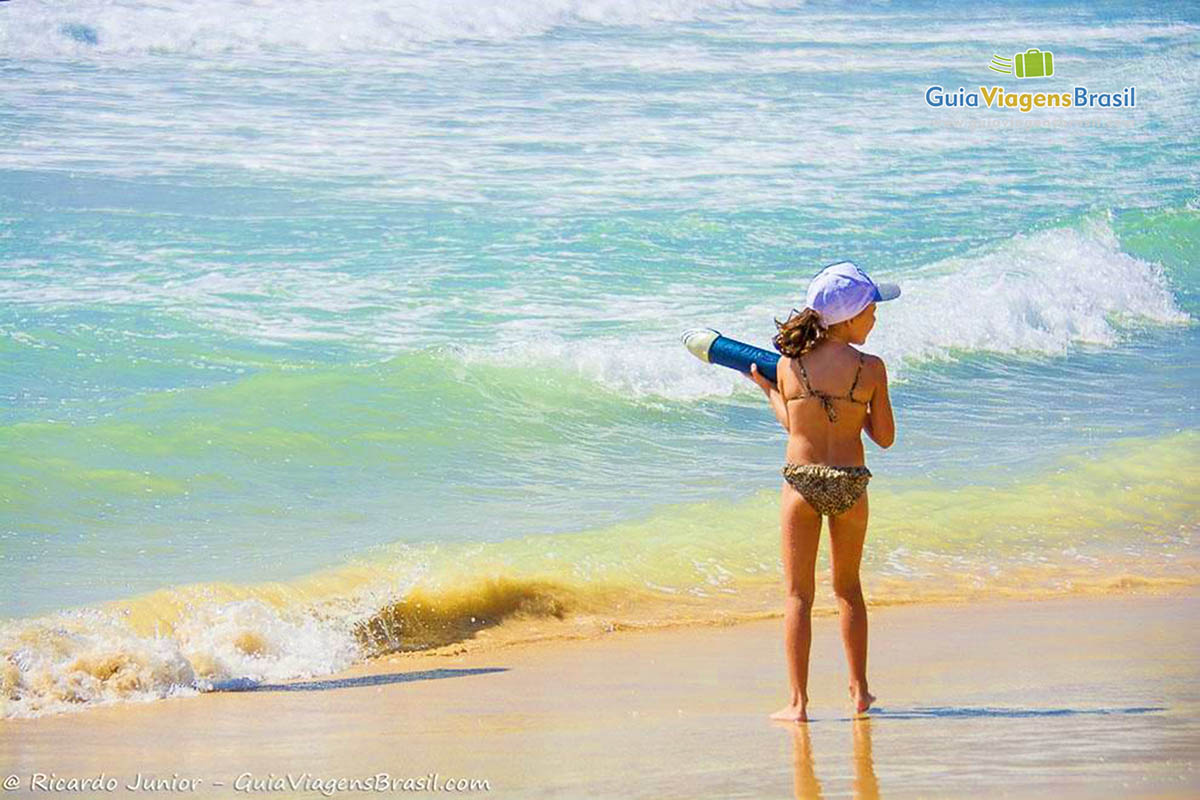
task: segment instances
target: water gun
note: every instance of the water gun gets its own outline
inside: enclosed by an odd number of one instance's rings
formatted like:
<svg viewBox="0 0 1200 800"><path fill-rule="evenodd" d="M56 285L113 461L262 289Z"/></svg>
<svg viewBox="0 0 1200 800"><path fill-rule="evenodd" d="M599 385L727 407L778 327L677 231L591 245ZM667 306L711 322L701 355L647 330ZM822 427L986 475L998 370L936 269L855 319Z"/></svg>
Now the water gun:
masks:
<svg viewBox="0 0 1200 800"><path fill-rule="evenodd" d="M781 355L724 336L714 329L706 328L689 330L682 335L682 343L695 356L705 362L719 365L734 369L749 375L751 362L757 364L758 372L772 382L777 381L777 365Z"/></svg>

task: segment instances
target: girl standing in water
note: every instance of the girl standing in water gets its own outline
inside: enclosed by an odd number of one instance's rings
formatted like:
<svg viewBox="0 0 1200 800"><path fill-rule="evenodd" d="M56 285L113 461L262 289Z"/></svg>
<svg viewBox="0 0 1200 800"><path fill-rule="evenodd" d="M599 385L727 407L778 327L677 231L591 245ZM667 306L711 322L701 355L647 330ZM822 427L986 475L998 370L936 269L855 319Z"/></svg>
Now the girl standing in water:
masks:
<svg viewBox="0 0 1200 800"><path fill-rule="evenodd" d="M871 475L865 464L861 435L864 430L881 448L892 446L895 430L884 361L852 346L864 344L875 323L876 303L896 298L901 292L895 284L876 284L852 262L842 262L825 267L809 284L805 308L778 325L773 344L782 355L777 368L777 385L764 378L752 364L750 378L762 388L776 416L789 433L781 499L782 554L787 594L785 605L785 644L791 688L790 702L770 718L806 722L807 686L816 559L823 516L829 516L832 582L840 610L841 629L850 675L849 692L857 712L866 711L875 699L869 692L866 674L868 627L859 571L868 518L867 484Z"/></svg>

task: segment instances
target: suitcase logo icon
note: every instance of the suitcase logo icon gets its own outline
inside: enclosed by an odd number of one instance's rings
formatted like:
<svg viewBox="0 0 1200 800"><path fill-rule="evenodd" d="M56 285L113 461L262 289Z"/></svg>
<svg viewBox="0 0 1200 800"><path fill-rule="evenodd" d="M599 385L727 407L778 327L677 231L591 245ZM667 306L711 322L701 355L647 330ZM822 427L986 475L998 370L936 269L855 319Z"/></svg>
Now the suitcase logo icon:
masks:
<svg viewBox="0 0 1200 800"><path fill-rule="evenodd" d="M990 69L997 72L1014 75L1018 78L1036 78L1052 76L1054 71L1052 52L1032 48L1022 53L1017 53L1012 58L994 55L989 65Z"/></svg>

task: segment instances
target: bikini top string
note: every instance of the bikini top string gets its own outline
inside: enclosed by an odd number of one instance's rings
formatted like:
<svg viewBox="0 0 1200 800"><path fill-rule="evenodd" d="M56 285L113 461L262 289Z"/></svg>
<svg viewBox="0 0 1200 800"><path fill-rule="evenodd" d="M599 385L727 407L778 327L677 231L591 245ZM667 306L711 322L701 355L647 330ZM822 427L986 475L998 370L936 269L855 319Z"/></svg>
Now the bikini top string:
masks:
<svg viewBox="0 0 1200 800"><path fill-rule="evenodd" d="M858 364L852 385L845 396L836 396L814 390L811 386L801 357L797 357L806 389L809 394L819 398L826 413L831 422L835 422L837 418L836 410L832 403L832 399L847 399L853 402L864 404L853 397L853 392L857 385L864 359L863 353L859 352Z"/></svg>
<svg viewBox="0 0 1200 800"><path fill-rule="evenodd" d="M858 363L854 379L846 397L853 402L861 402L854 399L853 397L853 393L857 385L857 382L861 373L861 369L864 362L864 354L860 351L858 355Z"/></svg>

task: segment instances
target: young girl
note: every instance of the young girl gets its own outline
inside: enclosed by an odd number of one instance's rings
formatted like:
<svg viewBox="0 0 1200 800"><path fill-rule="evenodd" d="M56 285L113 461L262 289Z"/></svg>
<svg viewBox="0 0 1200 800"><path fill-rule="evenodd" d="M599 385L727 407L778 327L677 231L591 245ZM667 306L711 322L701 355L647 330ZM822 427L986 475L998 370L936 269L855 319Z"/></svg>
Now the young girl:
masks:
<svg viewBox="0 0 1200 800"><path fill-rule="evenodd" d="M780 353L776 385L765 379L752 364L750 378L763 389L779 422L789 432L781 500L782 553L787 593L785 608L785 642L791 687L790 702L770 718L806 722L807 686L815 565L823 515L829 517L832 581L840 610L841 629L850 675L849 692L857 712L866 711L875 699L869 692L866 674L868 620L858 574L868 519L867 483L872 475L865 465L861 434L864 430L881 448L892 446L895 431L884 362L851 346L864 344L875 323L876 303L900 296L896 284L876 284L852 262L842 262L825 267L810 283L804 309L780 323L773 344Z"/></svg>

